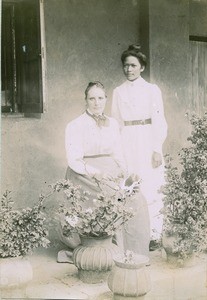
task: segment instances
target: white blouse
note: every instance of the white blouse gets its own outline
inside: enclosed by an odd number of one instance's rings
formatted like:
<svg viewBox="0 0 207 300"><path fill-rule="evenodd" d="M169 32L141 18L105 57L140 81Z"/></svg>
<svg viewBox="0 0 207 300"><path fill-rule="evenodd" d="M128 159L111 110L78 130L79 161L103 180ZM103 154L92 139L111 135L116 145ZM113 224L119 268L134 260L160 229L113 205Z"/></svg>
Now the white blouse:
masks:
<svg viewBox="0 0 207 300"><path fill-rule="evenodd" d="M153 150L160 153L162 152L162 145L167 135L167 125L164 114L163 103L161 92L158 86L154 84L149 83L141 77L132 82L128 80L114 90L113 95L112 111L112 115L119 123L122 130L125 122L123 121L142 120L151 118L152 124L150 125L152 133L152 140L151 142Z"/></svg>
<svg viewBox="0 0 207 300"><path fill-rule="evenodd" d="M108 154L112 156L117 163L121 168L125 169L125 165L122 153L120 136L118 123L115 119L107 117L109 121L107 126L98 127L95 120L92 117L85 113L83 114L68 124L65 131L65 146L68 164L71 169L77 173L85 175L91 175L91 176L102 173L99 169L95 168L84 160L84 156L90 156L104 154Z"/></svg>

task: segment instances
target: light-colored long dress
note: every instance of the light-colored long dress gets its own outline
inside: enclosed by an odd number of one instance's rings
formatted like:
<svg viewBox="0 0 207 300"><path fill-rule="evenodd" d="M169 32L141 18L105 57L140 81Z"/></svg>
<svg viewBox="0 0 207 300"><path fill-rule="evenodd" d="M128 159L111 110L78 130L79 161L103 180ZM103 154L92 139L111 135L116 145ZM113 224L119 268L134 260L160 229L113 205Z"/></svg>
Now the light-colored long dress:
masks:
<svg viewBox="0 0 207 300"><path fill-rule="evenodd" d="M148 203L151 226L151 233L155 238L159 236L162 230L162 217L159 212L162 207L162 195L157 191L164 182L164 162L159 168L152 168L152 155L153 151L157 152L162 154L162 147L167 135L167 125L164 114L163 103L161 92L157 85L149 83L141 77L132 82L128 80L114 90L113 94L112 111L112 115L119 123L121 129L122 145L124 153L127 163L128 171L139 175L142 179L141 188L142 192L146 198ZM126 121L137 121L139 120L148 120L147 124L137 124L132 122L127 125Z"/></svg>
<svg viewBox="0 0 207 300"><path fill-rule="evenodd" d="M99 173L108 173L115 178L121 173L126 172L126 166L121 147L121 138L119 130L119 125L115 119L107 117L109 125L98 127L94 119L90 117L86 112L79 117L68 124L65 133L65 144L68 164L68 168L66 174L66 178L71 180L75 184L80 184L82 188L91 192L91 200L100 191L92 176ZM117 240L118 245L124 250L129 249L141 254L148 255L149 241L149 218L146 200L139 192L130 203L130 207L132 204L134 208L138 209L138 219L134 217L134 221L130 221L123 230L123 234L119 234ZM74 248L75 244L67 243L70 248ZM128 235L128 230L131 225L133 229L130 232ZM92 203L88 203L89 207ZM143 222L145 225L143 228ZM79 242L77 237L77 243Z"/></svg>

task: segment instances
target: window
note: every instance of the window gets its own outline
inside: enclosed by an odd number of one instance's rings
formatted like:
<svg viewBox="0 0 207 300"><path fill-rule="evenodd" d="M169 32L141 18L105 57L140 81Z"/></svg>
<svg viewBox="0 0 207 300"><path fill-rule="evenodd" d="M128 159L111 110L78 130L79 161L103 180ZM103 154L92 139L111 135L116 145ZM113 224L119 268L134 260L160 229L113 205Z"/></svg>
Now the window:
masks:
<svg viewBox="0 0 207 300"><path fill-rule="evenodd" d="M27 114L32 113L43 113L43 95L42 72L42 61L40 19L40 4L39 0L2 0L2 40L1 53L2 57L1 72L2 83L1 90L1 97L2 113L23 113Z"/></svg>
<svg viewBox="0 0 207 300"><path fill-rule="evenodd" d="M195 36L190 36L189 41L190 39L190 61L191 89L191 99L190 103L191 105L191 109L197 113L197 114L202 115L203 113L207 108L207 80L206 82L207 74L207 37Z"/></svg>

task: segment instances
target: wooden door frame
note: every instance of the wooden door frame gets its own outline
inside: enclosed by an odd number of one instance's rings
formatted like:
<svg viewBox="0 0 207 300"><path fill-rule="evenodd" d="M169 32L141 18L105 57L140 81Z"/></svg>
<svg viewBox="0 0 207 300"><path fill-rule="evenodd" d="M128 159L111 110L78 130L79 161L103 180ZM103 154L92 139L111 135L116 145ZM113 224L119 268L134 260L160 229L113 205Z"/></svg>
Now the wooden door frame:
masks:
<svg viewBox="0 0 207 300"><path fill-rule="evenodd" d="M194 83L193 74L194 76L192 62L192 58L193 59L191 50L193 46L193 42L201 44L199 45L205 44L205 49L207 46L207 37L203 36L194 36L190 35L189 37L190 49L190 54L189 59L191 75L190 80L190 92L189 107L190 111L200 115L202 115L204 111L207 107L207 102L205 90L206 88L205 82L205 78L203 79L204 83L203 89L204 90L203 97L201 97L201 101L204 101L204 106L202 107L201 103L196 101L200 100L199 99L199 97L197 97L194 99L193 91ZM200 93L201 92L197 91L198 95L200 95ZM200 65L199 63L198 67L198 69ZM198 47L197 50L198 52ZM198 65L198 60L197 62ZM198 59L198 55L197 58Z"/></svg>
<svg viewBox="0 0 207 300"><path fill-rule="evenodd" d="M41 52L42 73L42 85L43 103L43 113L47 112L48 111L47 102L47 83L46 79L47 75L46 60L46 46L45 29L44 10L44 0L40 0L39 2L40 8L40 26Z"/></svg>

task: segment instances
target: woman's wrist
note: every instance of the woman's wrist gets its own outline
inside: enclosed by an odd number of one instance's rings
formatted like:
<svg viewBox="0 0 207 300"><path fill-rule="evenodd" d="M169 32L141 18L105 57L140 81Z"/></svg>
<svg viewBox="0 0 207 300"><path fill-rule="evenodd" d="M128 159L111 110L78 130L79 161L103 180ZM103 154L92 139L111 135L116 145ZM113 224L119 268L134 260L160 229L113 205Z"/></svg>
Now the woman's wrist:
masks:
<svg viewBox="0 0 207 300"><path fill-rule="evenodd" d="M101 181L102 177L102 175L98 173L97 173L92 176L95 180L100 181Z"/></svg>

